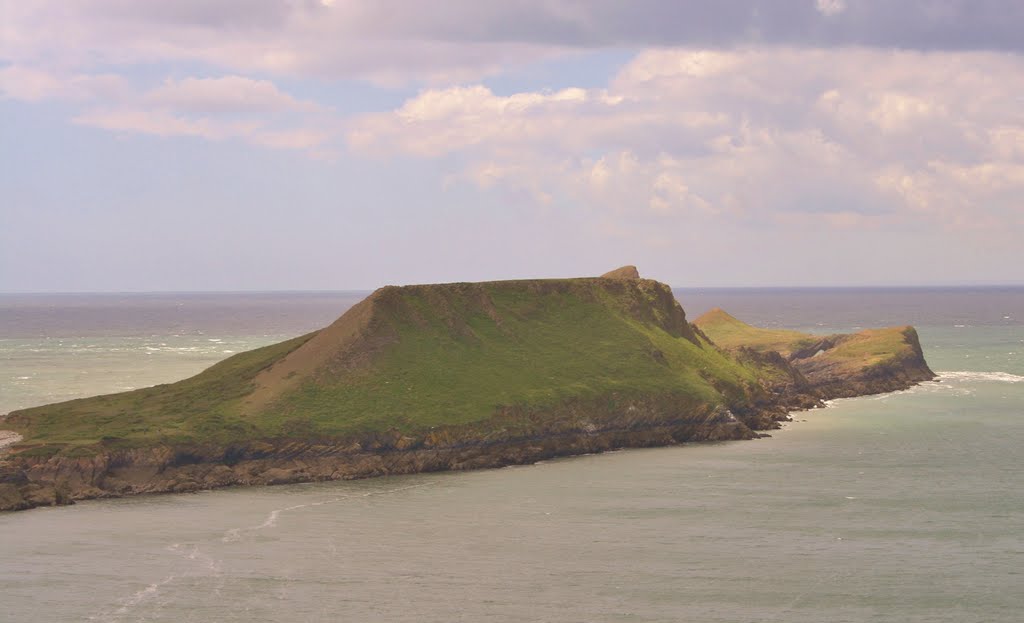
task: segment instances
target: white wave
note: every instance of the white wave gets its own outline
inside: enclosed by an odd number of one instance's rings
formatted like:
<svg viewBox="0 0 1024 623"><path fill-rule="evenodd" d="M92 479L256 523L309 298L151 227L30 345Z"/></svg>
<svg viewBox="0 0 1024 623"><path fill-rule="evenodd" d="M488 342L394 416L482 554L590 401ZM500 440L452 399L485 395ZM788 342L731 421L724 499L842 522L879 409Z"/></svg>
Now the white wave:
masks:
<svg viewBox="0 0 1024 623"><path fill-rule="evenodd" d="M149 600L154 597L159 593L161 587L173 581L179 577L177 574L170 574L159 581L152 583L130 595L130 596L119 601L119 606L112 612L102 612L98 614L88 616L86 620L95 621L102 621L105 623L112 623L124 620L127 615L138 606L142 603Z"/></svg>
<svg viewBox="0 0 1024 623"><path fill-rule="evenodd" d="M131 609L150 597L156 595L161 587L171 582L179 576L172 574L159 581L148 585L122 601L120 607L116 610L115 614L119 615L128 613Z"/></svg>
<svg viewBox="0 0 1024 623"><path fill-rule="evenodd" d="M189 569L167 575L161 580L151 583L127 597L118 601L116 609L87 617L91 621L97 620L111 623L128 619L137 620L144 620L144 618L135 618L132 613L137 607L158 597L162 587L176 581L180 578L199 576L215 578L219 580L212 585L215 592L219 593L223 585L223 580L220 561L215 559L204 553L194 544L187 548L184 544L175 543L166 547L167 551L175 553L191 563L199 563L199 570Z"/></svg>
<svg viewBox="0 0 1024 623"><path fill-rule="evenodd" d="M264 522L255 528L256 530L271 527L275 527L277 524L277 520L282 510L292 510L290 509L281 509L277 510L273 510Z"/></svg>
<svg viewBox="0 0 1024 623"><path fill-rule="evenodd" d="M265 520L259 525L242 528L233 528L226 531L220 540L225 543L229 543L241 541L245 537L264 529L276 527L279 517L283 513L309 507L313 507L331 504L352 498L363 498L390 494L434 484L434 480L429 482L378 491L372 491L357 495L344 495L332 498L271 510Z"/></svg>
<svg viewBox="0 0 1024 623"><path fill-rule="evenodd" d="M190 561L198 561L204 570L211 572L215 575L219 575L221 571L221 566L220 561L202 552L197 545L193 545L190 551L186 554L182 553L179 543L167 548L182 554L184 558Z"/></svg>
<svg viewBox="0 0 1024 623"><path fill-rule="evenodd" d="M1000 371L991 372L969 371L939 371L937 380L941 382L993 382L1016 383L1024 382L1024 376L1014 374Z"/></svg>

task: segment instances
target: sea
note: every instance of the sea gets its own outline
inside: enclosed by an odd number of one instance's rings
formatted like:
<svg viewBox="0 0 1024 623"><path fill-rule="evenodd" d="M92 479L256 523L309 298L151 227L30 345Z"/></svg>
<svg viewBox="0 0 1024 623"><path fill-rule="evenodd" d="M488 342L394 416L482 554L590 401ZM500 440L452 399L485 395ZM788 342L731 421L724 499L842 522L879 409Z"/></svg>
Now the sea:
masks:
<svg viewBox="0 0 1024 623"><path fill-rule="evenodd" d="M857 289L683 289L675 292L691 318L718 305L751 324L824 333L903 324L915 324L937 381L892 394L832 401L827 408L801 412L767 439L611 452L500 469L87 501L71 506L0 514L0 621L328 622L782 622L1019 623L1024 613L1024 287ZM194 374L224 357L324 326L367 293L0 294L0 413L48 402L169 382Z"/></svg>

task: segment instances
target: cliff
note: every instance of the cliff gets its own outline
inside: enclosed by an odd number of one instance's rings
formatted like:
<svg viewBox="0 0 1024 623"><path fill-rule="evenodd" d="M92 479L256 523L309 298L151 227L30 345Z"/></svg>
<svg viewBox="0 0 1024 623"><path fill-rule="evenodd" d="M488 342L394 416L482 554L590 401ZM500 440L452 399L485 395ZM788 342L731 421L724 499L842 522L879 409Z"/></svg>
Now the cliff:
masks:
<svg viewBox="0 0 1024 623"><path fill-rule="evenodd" d="M87 498L152 492L185 491L236 484L269 484L526 463L553 456L692 441L754 438L758 429L771 428L792 409L814 406L822 396L863 390L844 376L856 364L825 365L837 358L821 359L809 366L768 349L715 345L714 330L691 326L667 284L640 278L632 266L595 278L465 283L380 288L325 329L281 343L234 356L178 383L15 411L0 424L22 436L0 459L0 509L15 509ZM864 383L909 383L898 357L857 369ZM850 340L845 351L862 352L865 345Z"/></svg>

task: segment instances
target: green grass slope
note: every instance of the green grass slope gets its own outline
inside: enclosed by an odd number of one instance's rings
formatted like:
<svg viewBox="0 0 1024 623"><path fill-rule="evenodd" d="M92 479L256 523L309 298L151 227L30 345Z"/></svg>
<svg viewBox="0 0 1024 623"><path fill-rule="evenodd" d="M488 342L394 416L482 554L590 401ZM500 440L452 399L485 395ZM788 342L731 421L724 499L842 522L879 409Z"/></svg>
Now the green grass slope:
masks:
<svg viewBox="0 0 1024 623"><path fill-rule="evenodd" d="M766 329L752 326L741 321L719 308L714 308L701 316L693 322L718 345L726 349L751 348L761 352L775 351L787 358L795 351L808 347L819 341L821 337L790 330Z"/></svg>
<svg viewBox="0 0 1024 623"><path fill-rule="evenodd" d="M336 437L383 430L422 431L434 427L484 422L506 407L542 409L571 401L667 394L690 396L695 404L720 405L742 401L757 384L756 372L716 349L694 333L667 285L646 279L600 278L467 283L382 288L321 331L232 357L187 380L135 391L72 401L13 412L2 425L23 433L22 451L50 452L113 446L138 447L161 443L224 443L286 437Z"/></svg>

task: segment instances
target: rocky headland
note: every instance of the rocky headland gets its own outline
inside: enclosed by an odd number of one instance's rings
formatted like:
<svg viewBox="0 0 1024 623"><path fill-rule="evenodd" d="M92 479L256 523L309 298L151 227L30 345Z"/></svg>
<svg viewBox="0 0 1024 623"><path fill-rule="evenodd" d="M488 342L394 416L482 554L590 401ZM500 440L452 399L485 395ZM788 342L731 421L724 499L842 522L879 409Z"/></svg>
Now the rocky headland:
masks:
<svg viewBox="0 0 1024 623"><path fill-rule="evenodd" d="M667 285L641 277L630 265L595 278L466 283L381 288L321 331L229 358L194 377L176 383L15 411L0 420L7 446L0 448L0 510L16 510L84 499L161 492L182 492L234 485L277 484L522 464L552 457L685 442L752 439L786 419L791 411L819 406L825 399L894 391L932 378L913 327L902 327L826 336L754 328L717 309L691 324Z"/></svg>

